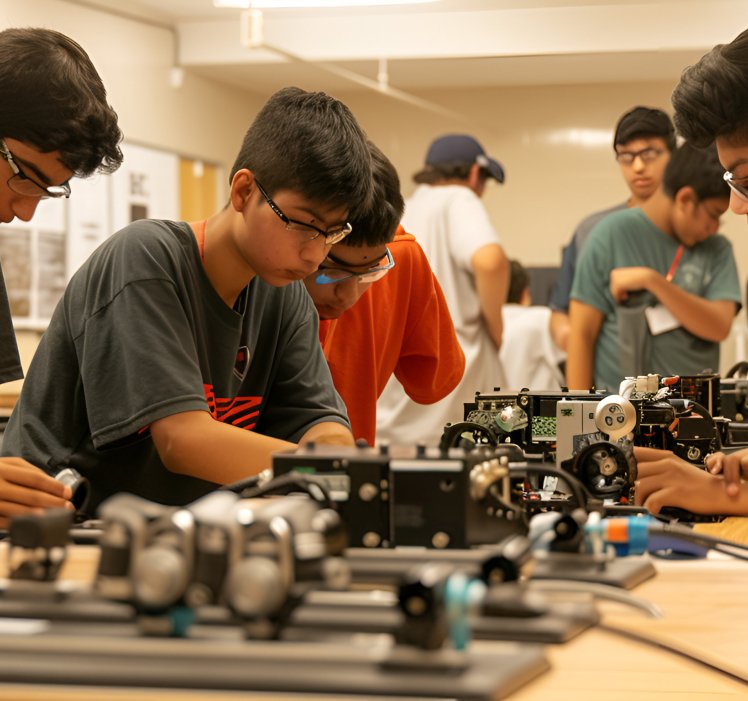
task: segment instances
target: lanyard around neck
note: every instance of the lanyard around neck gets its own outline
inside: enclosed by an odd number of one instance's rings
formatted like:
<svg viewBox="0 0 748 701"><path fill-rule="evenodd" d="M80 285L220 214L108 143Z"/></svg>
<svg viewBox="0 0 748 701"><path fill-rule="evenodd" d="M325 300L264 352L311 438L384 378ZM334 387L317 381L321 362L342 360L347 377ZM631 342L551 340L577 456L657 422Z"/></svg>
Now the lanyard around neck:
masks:
<svg viewBox="0 0 748 701"><path fill-rule="evenodd" d="M680 245L677 250L668 272L666 275L666 280L671 283L673 278L682 256L684 250L684 246Z"/></svg>
<svg viewBox="0 0 748 701"><path fill-rule="evenodd" d="M207 220L196 222L192 222L189 224L195 235L201 259L204 263L204 255L205 237L207 222Z"/></svg>

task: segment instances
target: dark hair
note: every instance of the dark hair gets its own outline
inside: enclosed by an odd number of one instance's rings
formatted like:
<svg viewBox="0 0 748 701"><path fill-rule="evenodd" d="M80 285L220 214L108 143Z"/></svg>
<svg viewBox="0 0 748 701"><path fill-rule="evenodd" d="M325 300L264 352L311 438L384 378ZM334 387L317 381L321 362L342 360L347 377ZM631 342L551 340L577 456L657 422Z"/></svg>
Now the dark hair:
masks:
<svg viewBox="0 0 748 701"><path fill-rule="evenodd" d="M510 280L507 301L508 303L519 304L521 301L523 293L529 287L529 275L525 267L518 260L510 260Z"/></svg>
<svg viewBox="0 0 748 701"><path fill-rule="evenodd" d="M122 135L117 123L117 114L107 102L105 89L101 79L85 51L75 41L56 31L39 28L11 28L0 32L0 135L19 140L43 152L60 151L60 161L77 176L87 176L98 170L107 173L115 171L121 164L123 157L119 147Z"/></svg>
<svg viewBox="0 0 748 701"><path fill-rule="evenodd" d="M296 192L312 201L331 206L345 206L351 212L368 206L372 192L371 159L365 135L350 111L343 103L321 92L308 92L296 87L287 87L273 94L259 112L246 133L239 153L231 171L230 180L241 169L250 169L271 196L284 189Z"/></svg>
<svg viewBox="0 0 748 701"><path fill-rule="evenodd" d="M728 198L730 194L729 187L723 178L724 170L718 159L716 148L713 144L706 148L699 148L685 141L673 153L666 167L663 177L662 185L665 194L672 199L682 187L689 187L693 188L699 200L718 197Z"/></svg>
<svg viewBox="0 0 748 701"><path fill-rule="evenodd" d="M635 139L648 138L662 138L668 150L672 152L676 146L675 129L670 117L664 111L654 108L637 106L622 115L615 128L613 147L625 144Z"/></svg>
<svg viewBox="0 0 748 701"><path fill-rule="evenodd" d="M400 181L396 170L390 161L375 144L369 142L372 164L373 194L369 207L359 213L354 213L351 219L353 231L345 240L345 245L356 246L376 246L392 241L404 211L404 202L400 189Z"/></svg>
<svg viewBox="0 0 748 701"><path fill-rule="evenodd" d="M672 102L675 112L675 121L679 131L685 138L697 145L704 146L712 142L719 136L748 141L748 29L744 31L728 44L716 46L701 58L698 63L685 69L672 95Z"/></svg>

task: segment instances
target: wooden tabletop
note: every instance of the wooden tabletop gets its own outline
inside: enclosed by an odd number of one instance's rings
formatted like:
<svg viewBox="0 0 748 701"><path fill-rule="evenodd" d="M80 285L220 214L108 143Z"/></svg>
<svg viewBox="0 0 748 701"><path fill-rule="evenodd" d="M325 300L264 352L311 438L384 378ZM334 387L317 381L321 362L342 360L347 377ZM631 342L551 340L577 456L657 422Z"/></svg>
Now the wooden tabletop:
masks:
<svg viewBox="0 0 748 701"><path fill-rule="evenodd" d="M617 603L605 602L600 605L603 615L602 626L592 629L564 644L545 648L553 669L510 696L513 701L728 701L748 698L748 562L719 557L693 561L655 561L658 575L636 588L632 593L659 606L664 616L655 620L639 610ZM218 701L251 697L255 701L276 701L302 697L276 694L100 688L0 685L0 698L4 701L85 701L93 700L132 701L188 701L195 699ZM63 570L63 578L90 579L94 574L98 555L95 547L78 547ZM697 530L748 544L748 519L729 519L721 524L699 526ZM672 646L697 658L714 663L710 667L670 651ZM490 650L490 641L474 642L476 649ZM324 697L304 695L306 701L316 701Z"/></svg>

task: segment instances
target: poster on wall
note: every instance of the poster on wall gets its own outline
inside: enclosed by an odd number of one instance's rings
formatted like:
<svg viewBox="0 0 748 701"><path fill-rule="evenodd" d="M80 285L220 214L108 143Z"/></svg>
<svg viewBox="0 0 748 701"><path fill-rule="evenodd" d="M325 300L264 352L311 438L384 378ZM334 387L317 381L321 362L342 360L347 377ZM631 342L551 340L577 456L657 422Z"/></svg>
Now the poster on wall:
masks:
<svg viewBox="0 0 748 701"><path fill-rule="evenodd" d="M179 157L169 153L131 144L123 144L124 163L113 175L95 175L87 179L74 179L71 183L71 199L41 200L33 219L29 223L16 220L9 224L0 224L0 254L15 327L19 329L44 330L69 279L97 247L111 235L134 220L149 217L179 219Z"/></svg>
<svg viewBox="0 0 748 701"><path fill-rule="evenodd" d="M48 320L64 289L67 279L67 259L65 247L67 230L66 223L66 201L49 199L40 201L32 222L15 221L0 228L0 253L14 324L20 328L42 329L46 327Z"/></svg>
<svg viewBox="0 0 748 701"><path fill-rule="evenodd" d="M31 316L32 265L31 244L31 236L27 230L4 224L0 229L0 255L12 316L16 319L27 318Z"/></svg>
<svg viewBox="0 0 748 701"><path fill-rule="evenodd" d="M179 159L176 155L132 144L123 144L122 148L124 159L122 166L111 177L112 228L115 232L133 221L144 218L179 219Z"/></svg>

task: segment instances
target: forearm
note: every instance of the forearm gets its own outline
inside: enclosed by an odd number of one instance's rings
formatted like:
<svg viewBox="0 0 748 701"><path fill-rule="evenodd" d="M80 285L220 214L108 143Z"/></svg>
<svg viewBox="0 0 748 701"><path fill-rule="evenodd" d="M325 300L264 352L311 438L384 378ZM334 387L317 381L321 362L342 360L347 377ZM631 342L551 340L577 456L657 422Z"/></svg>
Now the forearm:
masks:
<svg viewBox="0 0 748 701"><path fill-rule="evenodd" d="M486 328L497 348L501 347L503 332L503 320L501 307L506 301L509 282L509 262L500 246L492 246L490 252L480 257L474 257L473 266L477 295L479 300L481 315Z"/></svg>
<svg viewBox="0 0 748 701"><path fill-rule="evenodd" d="M299 446L311 442L330 445L354 445L355 443L352 432L343 424L336 422L329 421L316 424L304 433L299 442Z"/></svg>
<svg viewBox="0 0 748 701"><path fill-rule="evenodd" d="M494 309L482 309L482 318L486 329L497 349L500 349L503 339L503 319L500 306L496 305Z"/></svg>
<svg viewBox="0 0 748 701"><path fill-rule="evenodd" d="M748 483L741 483L738 487L738 493L734 496L728 496L722 484L714 496L715 504L710 504L708 510L704 513L715 513L727 515L733 515L748 516ZM713 508L715 506L719 508Z"/></svg>
<svg viewBox="0 0 748 701"><path fill-rule="evenodd" d="M213 419L208 412L194 411L177 414L155 422L151 427L152 436L160 457L167 469L173 472L221 484L228 484L258 473L272 466L272 455L277 452L296 449L296 444L235 427Z"/></svg>
<svg viewBox="0 0 748 701"><path fill-rule="evenodd" d="M729 334L735 311L735 303L725 300L708 300L688 292L668 281L662 275L654 274L647 286L648 290L666 307L687 331L698 337L708 341L719 342L725 339Z"/></svg>
<svg viewBox="0 0 748 701"><path fill-rule="evenodd" d="M572 300L569 312L570 331L567 358L567 371L566 384L570 389L587 390L591 388L594 382L594 372L596 345L602 326L604 317L601 311L592 306L577 300Z"/></svg>
<svg viewBox="0 0 748 701"><path fill-rule="evenodd" d="M594 356L596 339L588 339L587 337L571 333L569 337L566 371L566 384L570 389L581 390L587 390L591 388L594 382Z"/></svg>
<svg viewBox="0 0 748 701"><path fill-rule="evenodd" d="M650 503L654 503L656 512L666 506L680 507L701 514L713 514L743 516L748 516L748 484L744 483L739 485L738 493L734 496L729 496L724 489L724 482L721 477L709 475L697 480L688 475L675 474L670 477L669 485L664 488L651 499L647 499L644 503L649 509Z"/></svg>

